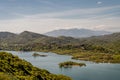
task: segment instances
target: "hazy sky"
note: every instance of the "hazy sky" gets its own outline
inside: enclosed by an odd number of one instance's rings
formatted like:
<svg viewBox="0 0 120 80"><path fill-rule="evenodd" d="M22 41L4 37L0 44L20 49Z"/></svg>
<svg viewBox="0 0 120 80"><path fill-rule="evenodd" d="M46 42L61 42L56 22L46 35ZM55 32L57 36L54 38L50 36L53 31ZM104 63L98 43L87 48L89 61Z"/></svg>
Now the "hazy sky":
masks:
<svg viewBox="0 0 120 80"><path fill-rule="evenodd" d="M26 30L35 32L40 33L44 33L48 31L59 29L79 28L84 28L96 30L103 30L117 32L119 31L120 33L120 0L0 0L0 31L8 31L16 33L19 33Z"/></svg>

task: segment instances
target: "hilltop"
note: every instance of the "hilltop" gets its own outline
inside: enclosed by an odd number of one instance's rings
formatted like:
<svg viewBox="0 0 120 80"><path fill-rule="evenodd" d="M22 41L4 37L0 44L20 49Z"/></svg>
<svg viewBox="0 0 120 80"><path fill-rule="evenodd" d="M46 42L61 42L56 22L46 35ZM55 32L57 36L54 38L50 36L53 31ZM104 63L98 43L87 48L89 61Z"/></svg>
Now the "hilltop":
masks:
<svg viewBox="0 0 120 80"><path fill-rule="evenodd" d="M75 28L71 29L63 29L55 30L45 33L45 35L56 37L62 36L66 36L78 38L86 37L97 36L102 35L109 34L112 32L104 31L96 31L88 29L80 29Z"/></svg>
<svg viewBox="0 0 120 80"><path fill-rule="evenodd" d="M119 51L120 45L119 47L120 41L120 35L119 31L118 33L108 34L110 35L95 36L84 38L77 38L61 36L59 37L52 37L41 34L36 33L27 31L25 31L19 34L16 34L7 32L3 32L1 33L0 31L0 49L13 50L23 50L27 51L32 50L36 51L37 49L37 51L52 50L66 48L78 48L80 49L84 47L84 49L89 50L93 50L99 47L100 49L100 47L106 50L105 51L105 52L118 53L119 53ZM99 48L98 51L100 51ZM6 34L8 35L3 35Z"/></svg>

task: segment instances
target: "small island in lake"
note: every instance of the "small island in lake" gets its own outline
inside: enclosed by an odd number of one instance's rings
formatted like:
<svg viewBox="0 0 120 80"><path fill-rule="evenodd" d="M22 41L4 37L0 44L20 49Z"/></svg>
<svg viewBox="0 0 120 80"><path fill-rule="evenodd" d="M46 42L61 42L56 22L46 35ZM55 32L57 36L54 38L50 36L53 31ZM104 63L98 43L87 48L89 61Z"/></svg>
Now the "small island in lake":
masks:
<svg viewBox="0 0 120 80"><path fill-rule="evenodd" d="M37 57L38 56L43 57L47 57L47 55L43 55L36 53L35 53L31 56Z"/></svg>
<svg viewBox="0 0 120 80"><path fill-rule="evenodd" d="M70 68L68 67L77 66L83 67L81 66L86 66L86 64L84 63L79 63L70 61L66 61L66 62L59 63L59 67Z"/></svg>

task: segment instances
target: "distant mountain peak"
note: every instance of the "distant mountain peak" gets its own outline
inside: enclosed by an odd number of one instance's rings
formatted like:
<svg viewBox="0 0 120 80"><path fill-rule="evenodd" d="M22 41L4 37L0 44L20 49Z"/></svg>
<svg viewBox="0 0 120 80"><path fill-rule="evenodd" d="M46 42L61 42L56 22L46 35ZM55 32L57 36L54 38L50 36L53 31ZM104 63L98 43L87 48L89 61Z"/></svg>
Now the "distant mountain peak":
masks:
<svg viewBox="0 0 120 80"><path fill-rule="evenodd" d="M19 36L26 37L26 38L29 37L35 38L44 37L48 37L46 36L38 33L27 31L23 31L23 32L19 34Z"/></svg>
<svg viewBox="0 0 120 80"><path fill-rule="evenodd" d="M24 31L19 34L28 34L33 33L35 32L26 31ZM36 34L37 34L37 33L36 32Z"/></svg>
<svg viewBox="0 0 120 80"><path fill-rule="evenodd" d="M74 37L81 38L79 37L84 37L97 36L102 35L109 34L112 32L102 31L96 31L88 29L80 28L82 29L75 28L71 28L73 29L62 29L51 31L44 34L46 35L56 37L61 36L65 36Z"/></svg>

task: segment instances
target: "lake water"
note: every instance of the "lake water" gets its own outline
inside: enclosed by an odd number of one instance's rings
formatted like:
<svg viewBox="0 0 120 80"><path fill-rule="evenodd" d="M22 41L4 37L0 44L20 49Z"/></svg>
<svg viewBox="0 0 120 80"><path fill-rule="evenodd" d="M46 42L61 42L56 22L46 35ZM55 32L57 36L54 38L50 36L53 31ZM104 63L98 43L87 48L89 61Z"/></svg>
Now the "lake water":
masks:
<svg viewBox="0 0 120 80"><path fill-rule="evenodd" d="M51 72L52 73L59 74L63 74L69 76L74 80L120 80L120 64L97 64L87 61L83 61L75 60L71 59L71 56L63 55L58 55L54 53L47 53L41 52L37 52L35 53L49 55L46 57L34 57L31 55L35 52L24 52L10 51L6 51L11 53L13 53L11 54L17 55L21 58L26 60L31 63L35 66L40 68L45 69ZM86 63L86 65L88 66L84 67L75 66L71 68L59 68L59 65L57 65L61 62L65 62L63 61L69 61L82 62Z"/></svg>

